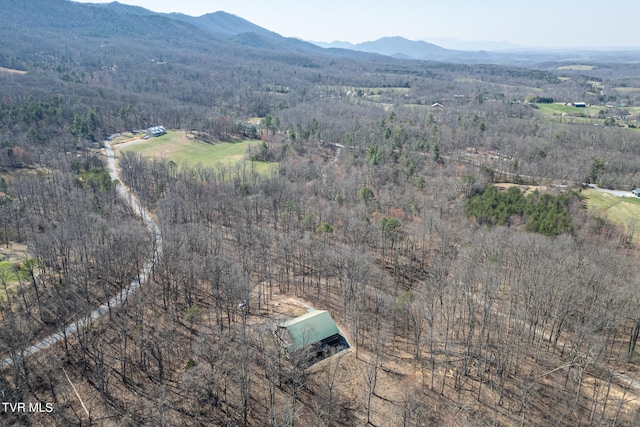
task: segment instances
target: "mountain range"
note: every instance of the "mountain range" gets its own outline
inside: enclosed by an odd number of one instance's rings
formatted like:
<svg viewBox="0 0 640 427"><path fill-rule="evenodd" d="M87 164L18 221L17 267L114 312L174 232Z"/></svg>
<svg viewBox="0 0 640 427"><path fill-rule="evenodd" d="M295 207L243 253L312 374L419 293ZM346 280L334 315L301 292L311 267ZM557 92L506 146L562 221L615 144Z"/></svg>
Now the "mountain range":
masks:
<svg viewBox="0 0 640 427"><path fill-rule="evenodd" d="M464 62L493 62L492 54L484 51L463 51L444 48L435 44L423 41L414 41L398 36L392 37L384 37L377 40L354 44L347 42L335 42L331 43L313 42L323 48L337 48L346 49L364 52L376 53L401 59L412 59L441 61Z"/></svg>
<svg viewBox="0 0 640 427"><path fill-rule="evenodd" d="M333 48L346 49L357 51L375 53L401 59L426 60L457 63L518 64L524 65L537 63L571 61L600 62L635 62L640 60L640 51L629 49L624 50L618 49L605 50L601 49L544 48L533 48L514 45L507 42L464 42L454 39L441 39L442 43L452 46L457 46L457 49L445 48L439 45L424 41L414 41L398 36L381 38L374 41L368 41L356 44L344 41L324 42L311 42L321 47L329 49Z"/></svg>
<svg viewBox="0 0 640 427"><path fill-rule="evenodd" d="M283 37L276 33L252 23L240 17L220 11L196 17L176 13L164 14L164 16L191 24L207 32L234 37L240 34L252 33L263 39L269 39L277 44L284 42L291 48L294 44L301 50L319 51L313 49L313 45L332 50L332 54L350 55L346 52L336 52L336 50L372 53L393 57L399 59L408 59L460 63L528 64L554 61L589 61L634 62L640 59L640 51L626 50L617 50L612 52L590 49L541 49L521 47L507 42L464 42L454 39L440 39L441 44L446 44L452 48L446 48L434 43L419 40L415 41L398 36L384 37L377 40L353 44L349 42L335 42L331 43L315 42ZM106 6L115 10L142 9L137 13L154 14L145 9L128 6L113 2Z"/></svg>
<svg viewBox="0 0 640 427"><path fill-rule="evenodd" d="M523 65L546 62L571 61L635 62L640 60L640 52L628 51L613 52L564 50L546 51L525 50L511 51L474 51L447 49L424 41L413 41L400 37L387 37L354 45L348 42L316 43L285 37L254 24L240 17L220 11L196 17L175 13L166 14L158 13L139 7L126 5L116 2L101 4L76 3L69 0L5 0L0 20L0 32L6 49L0 48L0 62L18 61L25 39L41 44L43 48L57 44L61 34L70 41L85 37L109 37L144 40L148 41L150 46L166 44L176 46L180 44L203 50L217 48L234 49L240 46L261 50L264 54L276 51L279 55L286 54L370 58L380 55L405 60L421 60L473 64L498 64Z"/></svg>

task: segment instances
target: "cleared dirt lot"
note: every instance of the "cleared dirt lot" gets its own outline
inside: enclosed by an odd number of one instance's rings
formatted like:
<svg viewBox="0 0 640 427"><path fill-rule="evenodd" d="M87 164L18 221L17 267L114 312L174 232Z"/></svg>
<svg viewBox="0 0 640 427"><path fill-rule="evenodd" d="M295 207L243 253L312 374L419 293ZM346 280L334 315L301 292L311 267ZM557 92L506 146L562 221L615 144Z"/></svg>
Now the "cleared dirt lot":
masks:
<svg viewBox="0 0 640 427"><path fill-rule="evenodd" d="M322 396L331 381L334 388L336 408L351 408L350 413L362 417L356 421L355 425L367 425L365 416L368 398L371 391L370 421L372 425L385 426L394 424L411 403L415 390L422 390L422 381L426 380L421 367L414 364L412 355L398 346L390 333L383 333L386 343L377 354L360 347L357 354L348 323L332 315L340 331L349 344L351 348L315 363L306 370L310 380L306 384L311 393ZM281 322L307 313L309 308L324 309L325 307L313 305L302 297L286 295L274 295L267 306L262 305L259 311L255 303L245 321L257 330L267 323L274 325Z"/></svg>

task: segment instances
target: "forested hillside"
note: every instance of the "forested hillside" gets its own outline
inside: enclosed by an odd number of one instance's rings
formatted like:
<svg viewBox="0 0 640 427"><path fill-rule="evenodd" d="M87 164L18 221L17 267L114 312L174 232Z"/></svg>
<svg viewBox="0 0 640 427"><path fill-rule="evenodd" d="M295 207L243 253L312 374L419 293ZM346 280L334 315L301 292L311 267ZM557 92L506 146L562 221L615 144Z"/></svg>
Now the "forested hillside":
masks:
<svg viewBox="0 0 640 427"><path fill-rule="evenodd" d="M225 13L196 18L158 14L118 4L98 6L59 0L7 0L0 18L0 339L2 402L42 404L43 411L3 408L2 425L207 426L484 425L631 426L640 424L638 251L637 229L610 222L602 212L587 208L580 191L586 182L628 191L640 185L640 71L632 65L547 63L529 68L403 60L359 52L322 48L282 37ZM181 163L118 150L118 181L109 176L104 141L118 133L123 139L157 124L208 145L258 139L238 165ZM351 347L310 366L315 352L303 351L287 357L271 333L276 324L311 307L329 310ZM129 191L159 226L161 243L119 193ZM119 307L107 307L101 317L88 315L137 280L144 282ZM25 349L61 330L59 342L27 356ZM257 171L256 160L278 163L269 173ZM148 280L140 280L149 259L154 261ZM512 187L503 191L492 186L498 182Z"/></svg>

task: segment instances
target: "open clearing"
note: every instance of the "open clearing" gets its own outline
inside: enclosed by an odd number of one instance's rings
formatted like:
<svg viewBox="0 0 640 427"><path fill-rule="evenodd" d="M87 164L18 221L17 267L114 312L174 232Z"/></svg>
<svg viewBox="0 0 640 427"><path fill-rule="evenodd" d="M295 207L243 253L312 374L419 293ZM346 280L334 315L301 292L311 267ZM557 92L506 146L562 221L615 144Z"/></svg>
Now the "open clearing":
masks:
<svg viewBox="0 0 640 427"><path fill-rule="evenodd" d="M614 90L621 93L631 93L640 92L640 87L614 87L613 90Z"/></svg>
<svg viewBox="0 0 640 427"><path fill-rule="evenodd" d="M166 135L125 145L119 150L135 152L147 158L164 159L170 160L178 164L187 164L193 166L200 165L204 167L214 167L220 163L232 166L247 158L246 152L250 146L257 146L261 142L250 140L232 143L224 142L211 144L191 139L181 131L168 131ZM276 163L265 162L253 162L258 173L269 173Z"/></svg>
<svg viewBox="0 0 640 427"><path fill-rule="evenodd" d="M5 298L5 291L3 283L7 285L7 290L11 291L18 283L20 278L25 279L23 273L16 273L14 266L19 265L28 258L27 246L23 244L11 243L8 247L4 244L0 246L0 286L0 301ZM22 275L19 278L18 274Z"/></svg>
<svg viewBox="0 0 640 427"><path fill-rule="evenodd" d="M18 281L18 277L13 268L17 261L1 260L0 263L0 281L5 280L9 284L13 283Z"/></svg>
<svg viewBox="0 0 640 427"><path fill-rule="evenodd" d="M592 70L598 68L598 67L593 65L579 64L573 64L571 65L567 65L558 67L557 69L560 70L568 70L583 71L587 71Z"/></svg>
<svg viewBox="0 0 640 427"><path fill-rule="evenodd" d="M628 232L635 230L640 230L640 198L632 197L621 197L591 189L585 189L581 193L585 200L588 210L594 214L605 218L611 222L625 227Z"/></svg>
<svg viewBox="0 0 640 427"><path fill-rule="evenodd" d="M592 189L583 189L581 194L589 211L594 215L604 218L610 222L625 228L626 232L633 232L635 240L640 232L640 198L634 197L621 197L608 193ZM498 183L494 186L504 191L513 186L518 187L522 190L525 195L529 194L537 190L541 192L550 191L546 186L538 186L520 185L508 183Z"/></svg>
<svg viewBox="0 0 640 427"><path fill-rule="evenodd" d="M0 72L22 75L27 74L27 71L25 71L13 69L2 67L0 67Z"/></svg>
<svg viewBox="0 0 640 427"><path fill-rule="evenodd" d="M543 193L549 191L548 187L544 186L527 185L523 185L510 183L497 183L493 185L501 191L505 191L512 187L519 187L525 196L532 193L536 191Z"/></svg>
<svg viewBox="0 0 640 427"><path fill-rule="evenodd" d="M18 278L17 274L13 268L15 263L14 261L0 261L0 285L2 285L0 288L0 301L4 301L5 297L6 297L5 286L9 292L15 287L18 282Z"/></svg>
<svg viewBox="0 0 640 427"><path fill-rule="evenodd" d="M573 106L569 104L558 103L546 104L538 103L536 105L541 113L555 115L567 114L570 115L579 115L584 114L585 116L598 117L599 112L604 107L596 106L592 107L578 108Z"/></svg>

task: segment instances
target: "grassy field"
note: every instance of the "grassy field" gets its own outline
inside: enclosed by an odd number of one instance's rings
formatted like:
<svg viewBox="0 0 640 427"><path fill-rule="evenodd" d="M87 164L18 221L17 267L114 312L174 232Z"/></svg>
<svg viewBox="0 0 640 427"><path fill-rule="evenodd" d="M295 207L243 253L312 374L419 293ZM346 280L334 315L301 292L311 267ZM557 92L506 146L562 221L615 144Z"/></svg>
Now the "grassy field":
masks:
<svg viewBox="0 0 640 427"><path fill-rule="evenodd" d="M546 104L540 103L536 105L540 113L548 117L552 120L567 123L579 124L579 123L604 125L607 114L603 116L599 113L603 110L608 111L607 107L601 106L588 106L584 108L578 108L560 103ZM636 114L640 111L640 107L625 107L629 114ZM637 124L632 121L627 124L634 124L637 131ZM624 122L618 122L618 127L622 124L624 128Z"/></svg>
<svg viewBox="0 0 640 427"><path fill-rule="evenodd" d="M618 92L623 93L632 93L639 92L640 90L640 88L638 87L614 87L613 89Z"/></svg>
<svg viewBox="0 0 640 427"><path fill-rule="evenodd" d="M621 197L591 189L586 189L581 193L585 200L588 210L595 215L605 218L611 222L625 227L628 232L630 227L635 231L634 240L637 239L637 235L640 234L640 198L634 197Z"/></svg>
<svg viewBox="0 0 640 427"><path fill-rule="evenodd" d="M552 115L560 115L564 113L571 115L576 115L581 113L589 117L598 118L601 110L606 110L607 108L603 106L588 106L585 108L578 108L560 103L554 103L550 104L538 103L536 105L541 113ZM640 107L624 107L631 115L640 112ZM625 88L628 89L632 89L640 91L640 88Z"/></svg>
<svg viewBox="0 0 640 427"><path fill-rule="evenodd" d="M0 261L0 285L2 284L3 280L6 284L7 288L10 292L17 286L18 282L18 277L15 272L13 268L15 261ZM0 301L4 301L6 296L4 286L0 286L0 297Z"/></svg>
<svg viewBox="0 0 640 427"><path fill-rule="evenodd" d="M583 108L577 108L572 106L559 103L545 104L541 103L536 105L541 113L545 114L558 115L565 113L569 115L575 115L584 114L585 116L598 117L599 112L604 108L600 106L594 106Z"/></svg>
<svg viewBox="0 0 640 427"><path fill-rule="evenodd" d="M219 163L232 166L246 159L247 148L261 143L254 140L231 143L208 144L187 137L183 131L169 131L166 135L123 147L121 150L135 152L147 158L165 158L178 164L199 165L206 167L214 167ZM255 162L256 170L261 173L269 173L276 163L263 162Z"/></svg>
<svg viewBox="0 0 640 427"><path fill-rule="evenodd" d="M13 283L18 281L18 277L14 271L13 268L15 261L0 261L0 277L4 277L7 283Z"/></svg>

